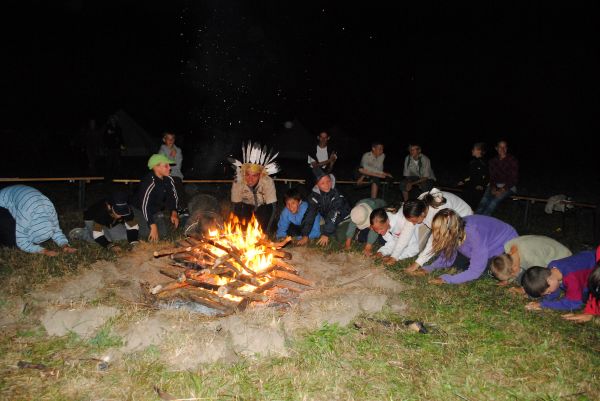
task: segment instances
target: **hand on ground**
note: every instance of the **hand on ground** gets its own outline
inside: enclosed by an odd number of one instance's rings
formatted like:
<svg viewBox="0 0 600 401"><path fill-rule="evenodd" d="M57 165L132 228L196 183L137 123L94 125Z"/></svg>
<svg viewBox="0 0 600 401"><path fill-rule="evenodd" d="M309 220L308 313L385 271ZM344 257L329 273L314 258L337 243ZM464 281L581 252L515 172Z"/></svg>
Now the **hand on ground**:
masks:
<svg viewBox="0 0 600 401"><path fill-rule="evenodd" d="M375 259L379 259L383 258L383 256L380 252L376 252L378 253L375 253L374 257Z"/></svg>
<svg viewBox="0 0 600 401"><path fill-rule="evenodd" d="M317 242L317 245L322 246L326 246L329 242L329 237L325 235L321 235L321 236Z"/></svg>
<svg viewBox="0 0 600 401"><path fill-rule="evenodd" d="M152 224L150 228L150 233L148 237L148 241L152 242L156 242L159 240L159 236L158 229L156 224Z"/></svg>
<svg viewBox="0 0 600 401"><path fill-rule="evenodd" d="M583 323L591 321L593 317L593 315L587 314L578 314L571 313L562 315L563 319L577 323Z"/></svg>
<svg viewBox="0 0 600 401"><path fill-rule="evenodd" d="M425 276L429 273L426 270L419 268L416 270L414 270L408 271L408 268L405 270L408 275L416 277L419 276Z"/></svg>
<svg viewBox="0 0 600 401"><path fill-rule="evenodd" d="M309 239L306 235L299 240L295 243L299 246L303 246L307 244L309 240Z"/></svg>
<svg viewBox="0 0 600 401"><path fill-rule="evenodd" d="M69 246L67 245L62 248L62 251L69 254L73 254L73 253L77 252L77 249Z"/></svg>
<svg viewBox="0 0 600 401"><path fill-rule="evenodd" d="M58 253L59 252L46 249L42 249L39 253L40 253L46 256L50 256L53 257L58 255Z"/></svg>
<svg viewBox="0 0 600 401"><path fill-rule="evenodd" d="M387 256L382 259L383 263L388 266L395 264L397 261L396 259L390 256Z"/></svg>
<svg viewBox="0 0 600 401"><path fill-rule="evenodd" d="M404 270L408 273L409 273L417 271L421 267L418 263L414 262L413 262Z"/></svg>
<svg viewBox="0 0 600 401"><path fill-rule="evenodd" d="M508 289L508 292L518 295L526 295L525 290L521 287L512 287Z"/></svg>
<svg viewBox="0 0 600 401"><path fill-rule="evenodd" d="M179 224L179 217L176 211L172 211L170 220L172 224L173 224L175 228L178 228Z"/></svg>
<svg viewBox="0 0 600 401"><path fill-rule="evenodd" d="M347 238L345 242L345 244L344 248L347 250L351 249L352 238L351 240L351 238Z"/></svg>
<svg viewBox="0 0 600 401"><path fill-rule="evenodd" d="M428 281L429 284L440 285L445 284L445 281L442 279L438 277L439 278L433 278Z"/></svg>
<svg viewBox="0 0 600 401"><path fill-rule="evenodd" d="M525 309L528 310L534 310L538 311L542 309L539 301L534 301L533 302L529 302L529 303L525 305Z"/></svg>
<svg viewBox="0 0 600 401"><path fill-rule="evenodd" d="M368 244L367 244L363 250L363 254L366 256L371 256L373 254L372 250L372 246Z"/></svg>

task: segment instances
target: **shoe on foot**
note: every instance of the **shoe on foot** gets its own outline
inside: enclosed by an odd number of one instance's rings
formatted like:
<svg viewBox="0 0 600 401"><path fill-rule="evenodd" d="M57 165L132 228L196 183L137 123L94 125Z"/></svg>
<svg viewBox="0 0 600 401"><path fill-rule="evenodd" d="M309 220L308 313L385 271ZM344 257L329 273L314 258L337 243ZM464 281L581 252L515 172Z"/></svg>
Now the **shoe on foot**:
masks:
<svg viewBox="0 0 600 401"><path fill-rule="evenodd" d="M82 240L85 230L84 228L74 228L69 232L68 237L71 240Z"/></svg>

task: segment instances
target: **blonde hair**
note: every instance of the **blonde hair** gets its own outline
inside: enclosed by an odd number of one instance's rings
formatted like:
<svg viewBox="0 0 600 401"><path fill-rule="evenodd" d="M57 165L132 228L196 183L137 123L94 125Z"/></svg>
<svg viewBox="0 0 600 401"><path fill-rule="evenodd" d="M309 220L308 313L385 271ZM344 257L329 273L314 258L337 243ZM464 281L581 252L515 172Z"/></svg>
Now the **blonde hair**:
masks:
<svg viewBox="0 0 600 401"><path fill-rule="evenodd" d="M447 259L451 258L452 256L466 237L465 228L465 222L453 209L443 209L437 213L432 222L432 250L433 254L440 254Z"/></svg>
<svg viewBox="0 0 600 401"><path fill-rule="evenodd" d="M493 258L491 262L490 269L491 272L494 277L501 281L506 281L512 277L512 258L509 254L504 253Z"/></svg>

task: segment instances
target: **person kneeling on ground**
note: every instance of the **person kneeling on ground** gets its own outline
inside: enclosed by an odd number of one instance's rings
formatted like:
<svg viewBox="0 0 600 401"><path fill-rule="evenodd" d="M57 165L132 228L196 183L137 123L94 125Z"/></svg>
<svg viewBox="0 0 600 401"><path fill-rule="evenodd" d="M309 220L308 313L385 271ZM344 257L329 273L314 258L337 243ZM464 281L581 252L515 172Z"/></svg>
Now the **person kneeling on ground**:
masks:
<svg viewBox="0 0 600 401"><path fill-rule="evenodd" d="M431 265L423 267L423 271L430 272L436 269L454 266L463 272L453 275L446 274L429 281L433 284L459 284L477 279L483 274L493 258L503 252L505 243L518 236L516 230L511 226L497 219L488 216L472 215L462 218L453 209L445 209L438 212L432 223L432 254L440 256Z"/></svg>
<svg viewBox="0 0 600 401"><path fill-rule="evenodd" d="M67 239L60 228L57 214L52 202L37 189L23 185L13 185L0 190L0 246L15 247L29 253L39 253L49 256L57 256L57 252L43 248L39 245L51 238L66 253L72 253L77 252L75 248L70 247Z"/></svg>
<svg viewBox="0 0 600 401"><path fill-rule="evenodd" d="M381 247L375 255L376 258L382 258L384 264L389 265L393 264L402 259L413 257L419 253L419 243L416 230L412 232L407 244L400 247L398 245L399 239L410 223L406 219L401 211L395 213L387 212L384 208L374 209L370 216L371 229L383 237L385 241L385 245Z"/></svg>
<svg viewBox="0 0 600 401"><path fill-rule="evenodd" d="M285 208L281 213L278 224L276 235L278 239L283 238L289 235L298 240L302 239L302 221L309 206L307 202L303 201L299 191L295 187L287 191L284 196ZM320 237L320 216L317 216L314 220L313 225L309 234L309 239L315 239Z"/></svg>
<svg viewBox="0 0 600 401"><path fill-rule="evenodd" d="M95 243L114 252L120 252L121 248L114 242L119 241L126 240L132 245L138 244L139 230L139 225L136 220L133 212L128 203L128 194L124 192L115 192L108 198L100 201L94 204L84 211L84 216L85 228L74 228L69 234L69 238L73 240L77 239Z"/></svg>
<svg viewBox="0 0 600 401"><path fill-rule="evenodd" d="M526 270L534 266L546 266L553 260L565 258L572 255L571 251L561 243L549 237L537 235L528 235L524 236L520 236L509 241L504 246L504 253L493 258L490 267L490 272L492 276L499 280L498 285L504 286L510 283L515 283L521 286L521 279Z"/></svg>
<svg viewBox="0 0 600 401"><path fill-rule="evenodd" d="M600 245L596 251L596 266L588 278L588 289L589 293L586 305L582 313L578 314L569 313L562 316L565 320L573 321L579 323L589 322L595 316L600 316Z"/></svg>
<svg viewBox="0 0 600 401"><path fill-rule="evenodd" d="M313 190L308 199L309 206L302 223L302 239L298 241L298 245L304 245L308 243L310 233L319 213L325 221L321 229L321 235L316 244L323 246L329 244L329 237L334 236L341 222L347 218L350 212L350 208L346 199L337 188L332 188L331 178L319 167L313 169L317 186L319 193Z"/></svg>
<svg viewBox="0 0 600 401"><path fill-rule="evenodd" d="M387 206L386 203L383 199L377 198L367 198L359 201L357 203L351 211L350 216L350 221L346 233L345 249L350 249L353 238L355 238L360 242L366 242L363 252L366 256L371 256L373 246L376 242L379 236L374 230L370 229L370 216L373 210Z"/></svg>
<svg viewBox="0 0 600 401"><path fill-rule="evenodd" d="M170 222L175 230L179 225L179 217L177 211L179 208L179 202L174 181L170 175L170 164L174 162L162 154L155 154L150 157L147 165L151 171L143 178L138 191L132 208L136 219L139 223L139 235L143 238L148 238L149 241L155 242L167 235Z"/></svg>
<svg viewBox="0 0 600 401"><path fill-rule="evenodd" d="M528 310L550 309L572 311L582 308L584 304L584 295L587 291L587 285L588 279L596 264L595 251L585 251L568 257L550 262L548 267L534 266L527 270L523 276L522 285L528 295L534 298L543 297L541 301L530 302L524 307ZM564 297L559 298L564 290Z"/></svg>

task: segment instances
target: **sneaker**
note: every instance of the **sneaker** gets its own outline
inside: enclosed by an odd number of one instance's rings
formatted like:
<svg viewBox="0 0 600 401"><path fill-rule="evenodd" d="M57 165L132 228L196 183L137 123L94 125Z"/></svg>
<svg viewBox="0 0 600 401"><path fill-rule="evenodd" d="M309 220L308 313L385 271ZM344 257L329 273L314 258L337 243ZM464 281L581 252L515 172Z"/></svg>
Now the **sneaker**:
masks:
<svg viewBox="0 0 600 401"><path fill-rule="evenodd" d="M85 230L84 228L74 228L69 232L68 237L71 240L82 240L84 236Z"/></svg>
<svg viewBox="0 0 600 401"><path fill-rule="evenodd" d="M189 210L186 208L182 209L177 210L179 217L189 217Z"/></svg>

